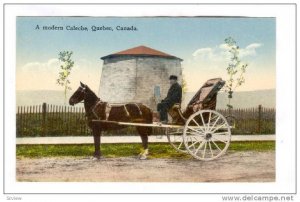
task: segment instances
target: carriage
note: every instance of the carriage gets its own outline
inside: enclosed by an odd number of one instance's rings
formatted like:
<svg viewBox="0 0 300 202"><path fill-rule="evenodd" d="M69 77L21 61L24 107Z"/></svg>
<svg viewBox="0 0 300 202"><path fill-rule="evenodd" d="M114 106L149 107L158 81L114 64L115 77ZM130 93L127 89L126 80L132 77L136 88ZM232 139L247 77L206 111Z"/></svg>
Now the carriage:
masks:
<svg viewBox="0 0 300 202"><path fill-rule="evenodd" d="M172 123L162 124L158 122L148 123L114 121L96 119L92 120L94 124L113 124L121 126L152 127L157 127L164 128L169 142L177 151L190 154L190 155L199 160L206 161L213 160L224 154L230 145L231 135L231 130L234 126L231 117L225 117L214 109L216 109L216 102L218 91L224 86L225 82L220 78L215 78L207 81L198 91L187 105L186 109L182 110L180 104L176 104L167 112L172 119Z"/></svg>

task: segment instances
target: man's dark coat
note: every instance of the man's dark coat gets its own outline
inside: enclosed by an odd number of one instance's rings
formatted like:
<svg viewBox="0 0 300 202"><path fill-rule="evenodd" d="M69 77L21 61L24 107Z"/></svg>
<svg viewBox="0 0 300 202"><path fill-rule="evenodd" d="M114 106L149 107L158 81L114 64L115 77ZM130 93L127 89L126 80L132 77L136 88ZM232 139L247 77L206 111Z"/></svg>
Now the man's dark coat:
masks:
<svg viewBox="0 0 300 202"><path fill-rule="evenodd" d="M177 82L173 84L170 88L168 92L167 96L163 101L162 99L162 103L164 103L169 107L167 108L171 108L175 103L181 103L182 95L182 89L180 85Z"/></svg>

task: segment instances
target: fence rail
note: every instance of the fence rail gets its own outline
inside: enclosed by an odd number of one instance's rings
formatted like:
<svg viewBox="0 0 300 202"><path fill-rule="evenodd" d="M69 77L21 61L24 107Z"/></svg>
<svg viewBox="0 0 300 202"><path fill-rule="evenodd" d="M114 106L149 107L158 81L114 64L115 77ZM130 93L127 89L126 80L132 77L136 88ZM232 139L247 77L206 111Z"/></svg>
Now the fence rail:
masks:
<svg viewBox="0 0 300 202"><path fill-rule="evenodd" d="M92 135L86 123L85 111L83 107L78 107L60 106L43 103L42 105L30 106L18 106L16 117L17 137L53 136L83 136ZM225 116L227 116L231 113L236 119L236 129L232 130L233 134L275 134L275 117L276 110L272 108L265 108L260 105L256 108L238 109L234 109L229 112L228 109L221 109L217 110ZM102 135L130 135L137 134L134 127L130 127L125 129L114 131L107 131ZM162 134L164 130L157 128L153 128L153 134Z"/></svg>
<svg viewBox="0 0 300 202"><path fill-rule="evenodd" d="M32 106L19 106L17 109L17 137L36 136L50 136L87 135L89 134L89 130L86 124L86 119L84 109L83 107L72 107L51 105L44 103L42 105Z"/></svg>
<svg viewBox="0 0 300 202"><path fill-rule="evenodd" d="M265 108L260 105L258 107L254 108L238 109L232 109L230 113L228 109L221 109L216 111L218 111L225 116L229 116L230 114L235 117L236 121L236 127L233 131L233 134L275 134L276 122L276 112L275 108Z"/></svg>

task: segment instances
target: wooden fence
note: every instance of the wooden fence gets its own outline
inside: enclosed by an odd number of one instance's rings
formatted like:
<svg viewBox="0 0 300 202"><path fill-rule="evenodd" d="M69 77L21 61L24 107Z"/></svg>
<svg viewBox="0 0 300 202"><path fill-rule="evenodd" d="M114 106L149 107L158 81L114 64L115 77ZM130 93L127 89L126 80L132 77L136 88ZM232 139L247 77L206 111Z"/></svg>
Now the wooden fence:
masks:
<svg viewBox="0 0 300 202"><path fill-rule="evenodd" d="M225 117L230 115L231 114L236 120L236 128L232 130L233 134L275 134L276 122L276 110L273 108L265 108L260 105L258 107L254 108L238 109L232 109L230 113L228 109L216 110L218 111L225 116Z"/></svg>
<svg viewBox="0 0 300 202"><path fill-rule="evenodd" d="M89 128L87 126L86 121L85 112L83 107L58 106L44 103L42 105L32 106L18 106L16 117L17 137L51 136L84 136L91 135ZM260 105L256 108L240 109L232 109L231 114L236 117L236 129L232 130L233 134L275 134L275 109L271 108L265 108ZM134 127L130 127L122 130L104 132L104 135L130 135L137 134ZM163 131L157 128L153 128L153 134L161 134ZM226 116L230 114L228 110L221 110L220 108L219 112Z"/></svg>

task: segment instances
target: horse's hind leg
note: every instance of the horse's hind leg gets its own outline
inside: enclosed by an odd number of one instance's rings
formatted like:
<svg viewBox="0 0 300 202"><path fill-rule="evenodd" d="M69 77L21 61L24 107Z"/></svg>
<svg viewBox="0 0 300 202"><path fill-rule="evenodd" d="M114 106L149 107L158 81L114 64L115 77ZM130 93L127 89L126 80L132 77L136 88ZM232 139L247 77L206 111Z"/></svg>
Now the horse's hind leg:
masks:
<svg viewBox="0 0 300 202"><path fill-rule="evenodd" d="M148 149L148 135L141 135L143 149L146 150Z"/></svg>
<svg viewBox="0 0 300 202"><path fill-rule="evenodd" d="M148 145L148 135L140 135L142 140L143 150L140 154L139 157L141 160L147 159L147 155L149 154Z"/></svg>
<svg viewBox="0 0 300 202"><path fill-rule="evenodd" d="M94 156L93 154L95 160L98 159L100 159L101 155L100 145L101 141L101 131L97 128L95 128L91 131L93 132L94 144L95 149L94 154Z"/></svg>
<svg viewBox="0 0 300 202"><path fill-rule="evenodd" d="M148 145L148 135L150 134L149 129L150 128L142 127L137 127L137 129L142 141L143 151L139 154L139 158L142 160L147 159L147 155L149 154ZM151 127L150 130L152 130Z"/></svg>

